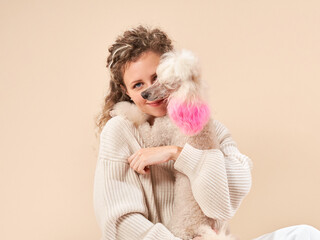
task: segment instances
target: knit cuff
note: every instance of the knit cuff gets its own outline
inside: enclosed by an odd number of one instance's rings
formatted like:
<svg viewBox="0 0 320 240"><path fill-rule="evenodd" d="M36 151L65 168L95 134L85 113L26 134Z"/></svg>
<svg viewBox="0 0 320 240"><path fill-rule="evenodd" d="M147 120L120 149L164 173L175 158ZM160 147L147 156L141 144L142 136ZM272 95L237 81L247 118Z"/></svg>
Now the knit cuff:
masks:
<svg viewBox="0 0 320 240"><path fill-rule="evenodd" d="M130 214L123 216L119 225L118 226L118 234L117 232L118 238L116 239L138 239L159 240L157 239L166 240L183 240L180 238L176 237L161 223L152 223L141 214L133 213L135 214Z"/></svg>
<svg viewBox="0 0 320 240"><path fill-rule="evenodd" d="M180 172L183 173L189 177L192 182L193 179L197 174L203 163L204 157L206 154L206 150L202 150L195 148L189 144L187 142L182 149L182 150L179 155L174 164L174 168Z"/></svg>

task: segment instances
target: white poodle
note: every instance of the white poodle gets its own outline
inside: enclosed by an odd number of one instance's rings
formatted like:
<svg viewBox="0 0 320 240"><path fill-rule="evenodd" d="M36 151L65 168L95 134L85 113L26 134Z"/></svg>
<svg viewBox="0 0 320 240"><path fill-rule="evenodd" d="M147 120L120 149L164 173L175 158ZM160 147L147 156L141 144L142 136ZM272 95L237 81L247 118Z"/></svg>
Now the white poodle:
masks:
<svg viewBox="0 0 320 240"><path fill-rule="evenodd" d="M164 99L168 102L168 112L166 116L155 118L153 125L152 127L146 122L150 116L140 111L136 105L128 102L118 102L110 113L110 116L121 115L132 121L139 130L146 146L144 147L151 147L169 145L183 146L187 143L198 149L204 150L215 148L219 148L219 139L217 139L214 122L210 115L210 110L204 99L205 89L204 81L201 81L198 60L190 51L183 50L169 52L162 55L157 71L157 81L147 89L140 94L149 101ZM170 222L166 224L169 230L176 236L182 239L191 239L197 236L201 235L201 239L208 240L233 240L236 238L230 234L227 223L221 222L210 218L205 215L194 198L192 192L190 182L187 176L175 170L175 189L173 214Z"/></svg>

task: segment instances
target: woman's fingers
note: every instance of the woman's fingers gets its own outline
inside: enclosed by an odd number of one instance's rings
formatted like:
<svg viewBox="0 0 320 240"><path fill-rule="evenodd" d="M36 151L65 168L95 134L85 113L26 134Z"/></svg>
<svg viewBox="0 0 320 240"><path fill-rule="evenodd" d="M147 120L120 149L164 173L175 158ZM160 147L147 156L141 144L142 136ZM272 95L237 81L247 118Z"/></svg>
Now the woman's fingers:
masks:
<svg viewBox="0 0 320 240"><path fill-rule="evenodd" d="M146 174L148 172L146 166L146 164L143 160L142 162L141 155L142 155L140 151L138 151L132 155L128 158L128 162L129 162L131 168L132 168L136 171L141 174Z"/></svg>
<svg viewBox="0 0 320 240"><path fill-rule="evenodd" d="M131 163L130 162L130 167L132 167L135 171L139 165L139 160L140 156L138 153L133 159Z"/></svg>
<svg viewBox="0 0 320 240"><path fill-rule="evenodd" d="M145 162L143 161L139 161L139 165L137 169L138 172L144 174L146 174L146 168L147 166Z"/></svg>
<svg viewBox="0 0 320 240"><path fill-rule="evenodd" d="M144 170L145 170L145 174L149 174L150 173L150 169L147 165Z"/></svg>
<svg viewBox="0 0 320 240"><path fill-rule="evenodd" d="M137 155L140 151L139 149L138 151L137 151L128 158L129 165L130 163L131 165L131 163L133 160Z"/></svg>
<svg viewBox="0 0 320 240"><path fill-rule="evenodd" d="M131 168L132 168L139 173L144 174L149 173L148 166L151 165L159 164L168 161L172 156L172 146L163 146L159 147L156 147L140 149L129 157L128 159L128 163L129 163Z"/></svg>

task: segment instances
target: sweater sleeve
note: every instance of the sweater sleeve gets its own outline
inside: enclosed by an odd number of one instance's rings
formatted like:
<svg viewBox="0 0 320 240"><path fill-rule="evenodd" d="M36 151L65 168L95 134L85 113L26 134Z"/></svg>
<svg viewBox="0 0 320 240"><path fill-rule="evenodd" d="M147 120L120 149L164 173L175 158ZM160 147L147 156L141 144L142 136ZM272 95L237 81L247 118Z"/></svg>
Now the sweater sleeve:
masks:
<svg viewBox="0 0 320 240"><path fill-rule="evenodd" d="M251 186L251 175L252 163L250 158L239 151L235 142L232 138L228 129L221 123L214 119L218 141L221 144L219 149L200 150L186 143L183 148L174 165L174 168L188 176L194 197L202 210L208 217L220 220L228 220L232 218L236 212L245 196L249 193Z"/></svg>
<svg viewBox="0 0 320 240"><path fill-rule="evenodd" d="M114 239L120 240L135 239L146 239L150 240L155 239L180 240L180 238L175 237L163 224L159 223L155 224L148 220L148 210L141 181L137 173L128 164L127 159L133 152L139 149L140 145L136 140L127 121L120 117L114 117L107 122L100 136L100 141L98 161L96 166L94 182L94 207L96 217L102 232L102 236L101 240Z"/></svg>

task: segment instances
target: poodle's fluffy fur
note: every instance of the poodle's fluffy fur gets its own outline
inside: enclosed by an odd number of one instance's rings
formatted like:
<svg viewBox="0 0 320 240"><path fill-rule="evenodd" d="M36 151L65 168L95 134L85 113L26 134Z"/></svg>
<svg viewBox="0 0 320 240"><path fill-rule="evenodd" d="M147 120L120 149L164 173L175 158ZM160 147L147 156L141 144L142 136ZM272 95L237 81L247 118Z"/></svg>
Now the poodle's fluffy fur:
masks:
<svg viewBox="0 0 320 240"><path fill-rule="evenodd" d="M167 116L155 118L154 122L152 126L147 122L150 116L140 111L136 105L128 102L118 102L110 113L111 116L120 115L132 121L138 129L144 141L146 147L151 147L169 145L183 146L187 143L198 149L206 149L219 148L219 143L220 139L217 139L214 122L210 115L209 109L206 102L203 98L205 93L205 86L203 81L201 81L198 60L190 51L183 50L169 52L162 55L157 70L158 79L155 83L141 93L147 100L152 101L167 98L168 104L168 112ZM182 239L191 239L198 236L205 240L235 240L234 236L230 235L227 224L208 217L203 213L200 207L195 200L192 193L190 182L187 176L175 170L175 184L174 207L172 218L166 225L171 232L176 236ZM205 120L198 121L199 117ZM197 118L190 121L189 118ZM178 107L179 111L175 111ZM191 108L193 112L190 114Z"/></svg>

